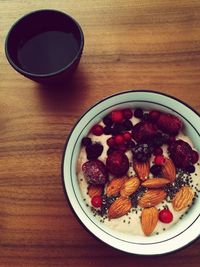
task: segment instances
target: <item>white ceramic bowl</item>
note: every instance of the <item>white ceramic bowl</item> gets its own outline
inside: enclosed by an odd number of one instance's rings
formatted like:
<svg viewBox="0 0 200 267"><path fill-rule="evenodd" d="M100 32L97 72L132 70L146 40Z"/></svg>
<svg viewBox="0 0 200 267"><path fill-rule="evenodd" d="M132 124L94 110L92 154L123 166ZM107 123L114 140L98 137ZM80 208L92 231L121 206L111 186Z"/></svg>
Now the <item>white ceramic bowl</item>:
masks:
<svg viewBox="0 0 200 267"><path fill-rule="evenodd" d="M199 197L188 213L180 222L161 234L148 237L138 236L132 236L116 232L98 221L93 215L89 207L87 209L80 191L76 174L76 165L82 138L87 135L89 129L113 109L132 107L131 108L141 107L145 109L158 109L162 111L174 114L182 119L185 126L184 131L186 135L190 136L195 148L200 152L200 118L199 114L186 104L179 100L171 96L161 93L150 91L126 91L111 96L97 103L93 106L81 117L72 130L67 141L66 146L64 151L62 168L63 174L63 180L64 188L70 203L75 213L86 228L99 239L113 247L126 252L143 255L156 255L168 253L184 247L196 239L200 233L200 199Z"/></svg>

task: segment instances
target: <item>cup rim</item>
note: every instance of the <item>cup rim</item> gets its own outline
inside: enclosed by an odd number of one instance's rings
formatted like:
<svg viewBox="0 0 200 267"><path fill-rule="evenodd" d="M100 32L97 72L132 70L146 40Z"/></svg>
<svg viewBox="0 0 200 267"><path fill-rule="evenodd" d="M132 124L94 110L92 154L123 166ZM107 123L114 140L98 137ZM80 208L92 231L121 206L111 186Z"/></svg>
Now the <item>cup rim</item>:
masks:
<svg viewBox="0 0 200 267"><path fill-rule="evenodd" d="M14 23L9 30L6 37L5 42L4 49L5 47L5 53L8 61L13 68L20 73L25 76L30 76L33 78L46 78L55 76L58 74L60 74L66 70L76 62L79 58L80 57L83 50L84 44L84 36L83 31L80 25L73 17L66 13L62 11L54 9L39 9L28 13L24 15L14 22ZM80 42L79 49L76 55L73 60L64 67L54 72L43 74L38 74L26 71L21 68L15 63L10 55L9 51L8 46L9 39L13 31L18 25L19 23L28 17L29 17L37 13L41 13L44 12L50 12L57 13L66 17L71 20L78 30L80 35Z"/></svg>

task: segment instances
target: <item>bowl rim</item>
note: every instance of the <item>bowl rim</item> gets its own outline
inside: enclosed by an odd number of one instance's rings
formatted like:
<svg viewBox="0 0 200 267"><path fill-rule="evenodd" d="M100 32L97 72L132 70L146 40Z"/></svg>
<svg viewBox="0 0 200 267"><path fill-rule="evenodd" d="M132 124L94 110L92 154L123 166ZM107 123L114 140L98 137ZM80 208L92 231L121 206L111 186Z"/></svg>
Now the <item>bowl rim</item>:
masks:
<svg viewBox="0 0 200 267"><path fill-rule="evenodd" d="M53 77L57 75L58 74L62 73L75 63L78 60L82 53L84 46L84 34L82 29L80 25L73 17L66 13L62 11L54 9L39 9L30 12L24 15L15 21L14 23L9 30L6 37L4 47L6 57L8 61L13 68L20 73L25 76L29 76L33 78L44 78ZM8 47L9 39L13 31L17 26L18 28L18 24L25 19L37 13L42 13L49 12L50 12L59 14L71 20L72 22L77 28L79 32L80 36L80 40L79 49L76 55L73 60L64 67L54 72L49 73L45 74L38 74L26 71L25 70L21 68L16 64L15 63L10 55Z"/></svg>
<svg viewBox="0 0 200 267"><path fill-rule="evenodd" d="M160 251L157 253L152 253L142 252L140 253L124 249L108 242L107 242L102 238L95 234L92 230L87 227L78 215L75 210L72 203L69 198L66 188L64 171L64 167L66 150L68 143L73 132L77 125L84 116L92 109L96 106L110 98L123 94L130 93L147 93L161 95L165 97L171 98L171 99L179 102L184 105L197 115L200 119L200 114L193 108L190 105L183 101L171 95L157 91L153 90L148 90L143 89L139 90L128 90L119 92L108 96L97 102L88 108L79 118L72 128L66 140L63 152L61 167L62 178L63 190L70 207L73 212L78 220L88 232L94 236L97 240L100 240L111 247L116 249L127 253L132 254L147 256L152 256L168 254L182 249L188 246L196 240L200 235L200 233L192 239L190 240L185 244L178 245L178 247L174 249L170 249L164 252ZM191 222L192 226L196 220L199 220L199 215L195 220ZM151 245L151 243L147 243L147 245ZM180 236L183 235L181 231ZM199 132L196 133L200 136ZM187 230L187 228L186 228L183 232ZM102 229L99 230L102 231Z"/></svg>

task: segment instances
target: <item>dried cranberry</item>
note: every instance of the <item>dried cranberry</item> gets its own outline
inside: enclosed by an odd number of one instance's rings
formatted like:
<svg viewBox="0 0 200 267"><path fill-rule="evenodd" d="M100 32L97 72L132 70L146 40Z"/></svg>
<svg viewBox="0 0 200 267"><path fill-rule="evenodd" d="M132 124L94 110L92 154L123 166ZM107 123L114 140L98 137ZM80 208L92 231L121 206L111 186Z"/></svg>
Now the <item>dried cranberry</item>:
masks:
<svg viewBox="0 0 200 267"><path fill-rule="evenodd" d="M97 124L93 126L91 130L91 133L97 136L99 136L103 134L103 127L101 125Z"/></svg>
<svg viewBox="0 0 200 267"><path fill-rule="evenodd" d="M160 211L159 214L159 220L164 223L168 223L172 222L173 218L173 216L172 212L168 209L164 209Z"/></svg>
<svg viewBox="0 0 200 267"><path fill-rule="evenodd" d="M131 119L133 115L133 114L132 110L127 108L128 109L125 109L121 112L123 112L123 117L126 119Z"/></svg>
<svg viewBox="0 0 200 267"><path fill-rule="evenodd" d="M113 122L117 123L121 123L123 121L124 117L123 116L123 112L120 110L115 110L111 112L111 118Z"/></svg>
<svg viewBox="0 0 200 267"><path fill-rule="evenodd" d="M158 119L161 113L159 112L161 111L155 110L151 110L149 113L149 120L153 122L156 122Z"/></svg>

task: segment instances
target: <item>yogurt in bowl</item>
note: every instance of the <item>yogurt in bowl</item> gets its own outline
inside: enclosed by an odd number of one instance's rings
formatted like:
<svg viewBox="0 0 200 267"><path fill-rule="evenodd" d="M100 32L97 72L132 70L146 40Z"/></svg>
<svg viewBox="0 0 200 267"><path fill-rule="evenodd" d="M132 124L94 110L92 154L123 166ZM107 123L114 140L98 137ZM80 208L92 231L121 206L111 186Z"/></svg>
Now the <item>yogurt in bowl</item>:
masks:
<svg viewBox="0 0 200 267"><path fill-rule="evenodd" d="M161 254L173 251L182 247L194 240L198 235L199 207L200 203L198 198L200 171L198 155L199 147L199 123L200 119L197 113L183 103L169 96L149 91L128 91L110 97L98 103L85 113L73 129L67 143L63 161L63 170L64 186L73 209L85 226L96 236L111 246L130 253L149 255Z"/></svg>

